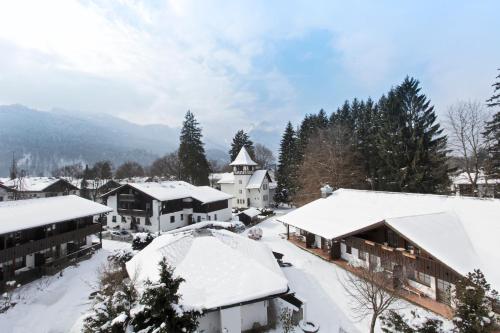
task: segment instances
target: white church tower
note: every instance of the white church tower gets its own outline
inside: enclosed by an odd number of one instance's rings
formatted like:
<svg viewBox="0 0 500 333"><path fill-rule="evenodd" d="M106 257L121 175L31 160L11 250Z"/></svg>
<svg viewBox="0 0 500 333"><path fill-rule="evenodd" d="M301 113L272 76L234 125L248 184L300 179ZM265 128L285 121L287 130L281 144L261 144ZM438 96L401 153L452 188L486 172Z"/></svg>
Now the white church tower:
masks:
<svg viewBox="0 0 500 333"><path fill-rule="evenodd" d="M252 159L245 148L243 146L234 161L229 164L233 167L234 181L234 187L233 194L236 200L236 206L240 208L251 207L250 198L250 192L247 188L250 179L256 170L258 165Z"/></svg>

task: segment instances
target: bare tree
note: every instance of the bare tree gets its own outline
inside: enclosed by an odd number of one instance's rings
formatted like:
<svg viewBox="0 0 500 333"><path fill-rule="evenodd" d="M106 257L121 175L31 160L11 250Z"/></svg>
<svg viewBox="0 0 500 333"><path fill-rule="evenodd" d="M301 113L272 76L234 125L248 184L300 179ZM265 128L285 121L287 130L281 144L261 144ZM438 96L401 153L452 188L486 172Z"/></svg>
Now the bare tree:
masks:
<svg viewBox="0 0 500 333"><path fill-rule="evenodd" d="M151 176L163 177L170 178L174 178L179 179L180 169L180 164L177 151L175 151L155 160L151 165L150 170Z"/></svg>
<svg viewBox="0 0 500 333"><path fill-rule="evenodd" d="M144 174L144 170L140 164L134 161L127 161L118 167L115 173L115 177L119 179L122 179L136 177L143 177L145 173Z"/></svg>
<svg viewBox="0 0 500 333"><path fill-rule="evenodd" d="M263 145L259 143L257 143L254 148L255 162L263 169L269 170L274 168L276 163L276 160L273 153L270 149Z"/></svg>
<svg viewBox="0 0 500 333"><path fill-rule="evenodd" d="M392 279L386 275L385 271L370 267L368 268L358 268L356 274L346 272L343 280L341 280L341 285L350 299L350 306L356 320L361 320L370 315L371 315L370 328L370 333L374 332L377 319L386 311L395 309L399 300L398 290L394 288Z"/></svg>
<svg viewBox="0 0 500 333"><path fill-rule="evenodd" d="M294 202L298 204L304 204L320 197L320 188L326 184L328 184L334 188L346 187L347 188L362 188L366 187L366 176L357 157L350 133L344 128L340 126L333 126L333 127L319 131L315 136L311 137L305 150L303 160L299 170L299 177L300 189L294 198Z"/></svg>
<svg viewBox="0 0 500 333"><path fill-rule="evenodd" d="M455 151L463 159L464 165L464 170L470 182L474 196L478 195L477 184L481 169L483 168L484 159L485 145L482 134L484 130L484 125L487 118L487 113L479 102L475 101L459 101L448 109L448 119L451 135L450 144Z"/></svg>

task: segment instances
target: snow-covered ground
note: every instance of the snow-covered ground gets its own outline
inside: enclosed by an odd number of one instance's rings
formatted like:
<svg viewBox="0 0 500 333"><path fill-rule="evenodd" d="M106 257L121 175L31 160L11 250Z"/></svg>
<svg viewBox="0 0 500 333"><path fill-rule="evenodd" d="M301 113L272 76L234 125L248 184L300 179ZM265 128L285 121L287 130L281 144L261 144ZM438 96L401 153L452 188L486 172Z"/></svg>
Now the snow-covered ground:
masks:
<svg viewBox="0 0 500 333"><path fill-rule="evenodd" d="M351 315L352 311L349 303L350 301L341 284L346 272L339 267L301 249L279 236L287 231L283 225L272 218L262 222L258 225L263 231L263 237L261 241L266 243L274 251L285 254L283 261L292 263L292 267L284 268L285 275L289 280L289 284L292 290L296 292L299 297L307 301L307 320L320 325L320 332L329 332L338 333L340 328L349 333L362 332L367 332L369 328L370 318L365 318L361 321L355 320ZM402 300L397 308L408 316L413 309L423 317L437 317L431 313ZM381 332L379 320L376 331Z"/></svg>
<svg viewBox="0 0 500 333"><path fill-rule="evenodd" d="M106 263L107 256L115 249L130 247L130 244L116 241L103 240L103 249L99 251L90 259L82 262L76 267L69 267L65 269L62 276L58 275L44 278L21 287L16 294L22 298L15 307L0 315L0 332L25 333L68 333L78 333L82 326L82 315L89 309L90 303L89 296L96 284L99 268ZM263 238L259 241L266 243L272 250L285 254L284 260L294 265L283 269L291 287L298 296L307 301L307 319L320 325L320 332L338 333L340 328L349 333L368 331L369 317L359 322L352 317L348 298L341 285L340 281L346 273L342 269L303 250L282 238L285 228L272 217L258 225L263 231ZM401 302L405 313L415 310L423 316L435 316L430 313L406 302ZM272 332L280 333L278 328ZM378 325L377 332L382 332Z"/></svg>
<svg viewBox="0 0 500 333"><path fill-rule="evenodd" d="M64 270L62 276L57 275L40 279L19 288L15 295L19 303L5 313L0 315L0 332L23 333L75 333L80 331L82 314L88 310L90 303L89 296L96 284L99 268L106 263L107 257L113 250L131 246L126 243L108 240L103 240L103 249L99 251L89 259L81 262L75 267L70 266Z"/></svg>

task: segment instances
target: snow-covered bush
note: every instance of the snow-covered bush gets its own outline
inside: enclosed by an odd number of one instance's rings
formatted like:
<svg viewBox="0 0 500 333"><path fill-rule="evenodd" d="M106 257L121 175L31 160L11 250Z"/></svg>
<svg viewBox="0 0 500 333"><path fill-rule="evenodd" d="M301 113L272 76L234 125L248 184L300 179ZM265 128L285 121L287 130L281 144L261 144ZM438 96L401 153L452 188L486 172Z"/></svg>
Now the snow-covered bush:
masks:
<svg viewBox="0 0 500 333"><path fill-rule="evenodd" d="M115 266L111 264L101 272L99 288L94 298L91 311L85 318L83 330L84 333L123 333L127 331L131 310L136 305L137 297L137 293L134 281L129 279L123 271Z"/></svg>
<svg viewBox="0 0 500 333"><path fill-rule="evenodd" d="M279 317L280 322L283 333L290 333L295 332L295 326L293 323L293 312L289 308L285 307L281 310Z"/></svg>
<svg viewBox="0 0 500 333"><path fill-rule="evenodd" d="M132 248L135 250L141 250L143 249L153 241L156 236L149 232L145 233L136 233L133 238L132 244Z"/></svg>
<svg viewBox="0 0 500 333"><path fill-rule="evenodd" d="M21 285L17 284L15 280L10 280L12 281L8 281L5 283L4 292L0 298L0 313L2 313L6 311L10 308L14 306L15 304L12 300L13 294L15 289Z"/></svg>
<svg viewBox="0 0 500 333"><path fill-rule="evenodd" d="M391 310L387 315L381 316L382 324L382 331L386 333L444 333L443 327L443 323L441 320L433 318L427 318L423 319L417 314L413 311L411 312L412 318L408 321L405 316L401 315L395 311Z"/></svg>
<svg viewBox="0 0 500 333"><path fill-rule="evenodd" d="M116 250L110 255L107 258L110 263L123 268L126 262L128 262L134 256L134 252L129 249L118 249L120 250Z"/></svg>
<svg viewBox="0 0 500 333"><path fill-rule="evenodd" d="M453 297L453 301L455 305L453 322L456 327L458 333L485 333L492 332L496 325L496 320L495 315L492 311L492 299L498 299L498 293L494 290L492 290L483 273L479 270L474 270L474 272L468 274L467 277L461 279L456 283Z"/></svg>
<svg viewBox="0 0 500 333"><path fill-rule="evenodd" d="M261 214L259 215L266 216L264 217L270 216L274 214L274 211L272 209L268 208L262 208L261 210L260 208Z"/></svg>

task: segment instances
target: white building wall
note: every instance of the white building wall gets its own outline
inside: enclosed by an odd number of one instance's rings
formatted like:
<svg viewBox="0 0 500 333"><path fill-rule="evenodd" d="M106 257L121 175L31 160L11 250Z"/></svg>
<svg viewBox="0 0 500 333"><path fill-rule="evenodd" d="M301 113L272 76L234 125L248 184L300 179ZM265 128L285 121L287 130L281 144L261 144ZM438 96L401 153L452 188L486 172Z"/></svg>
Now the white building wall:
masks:
<svg viewBox="0 0 500 333"><path fill-rule="evenodd" d="M241 327L242 331L251 330L249 329L267 326L268 322L267 310L269 303L268 301L262 301L260 302L244 305L241 308Z"/></svg>
<svg viewBox="0 0 500 333"><path fill-rule="evenodd" d="M234 184L220 184L221 186L221 191L228 194L233 196L233 197L230 202L231 207L236 207L237 205L236 195L235 186Z"/></svg>
<svg viewBox="0 0 500 333"><path fill-rule="evenodd" d="M209 333L220 333L221 331L221 324L220 311L212 311L214 312L210 312L206 313L198 319L198 332Z"/></svg>
<svg viewBox="0 0 500 333"><path fill-rule="evenodd" d="M234 178L234 195L236 199L236 207L241 208L247 208L248 206L247 204L248 200L246 200L250 197L248 191L246 187L251 177L251 175L236 175L235 173Z"/></svg>
<svg viewBox="0 0 500 333"><path fill-rule="evenodd" d="M238 306L221 310L220 309L220 314L221 332L234 333L242 333L241 316L241 308Z"/></svg>

